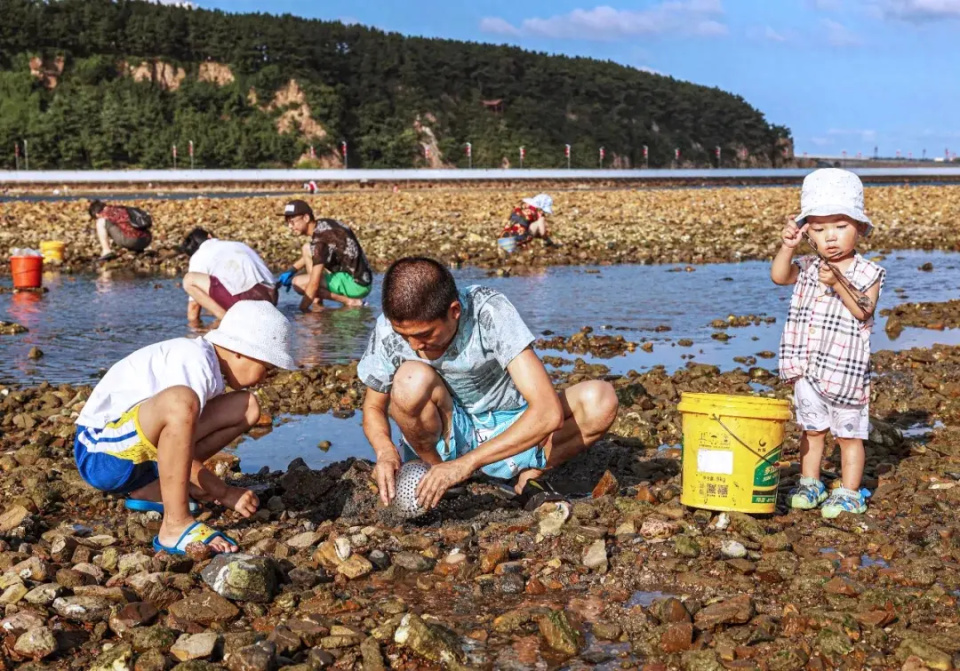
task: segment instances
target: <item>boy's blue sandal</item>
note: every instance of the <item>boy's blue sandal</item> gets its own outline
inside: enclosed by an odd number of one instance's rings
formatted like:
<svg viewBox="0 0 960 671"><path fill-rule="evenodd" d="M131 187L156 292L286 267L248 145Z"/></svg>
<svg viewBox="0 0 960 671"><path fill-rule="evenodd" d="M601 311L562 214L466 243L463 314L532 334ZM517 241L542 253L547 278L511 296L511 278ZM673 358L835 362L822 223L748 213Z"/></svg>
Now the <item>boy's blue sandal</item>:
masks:
<svg viewBox="0 0 960 671"><path fill-rule="evenodd" d="M865 498L862 492L846 489L842 487L838 487L832 491L830 495L821 508L821 514L824 519L834 519L844 512L855 514L863 514L867 509Z"/></svg>
<svg viewBox="0 0 960 671"><path fill-rule="evenodd" d="M214 529L201 522L197 521L188 527L174 546L165 546L160 543L158 536L154 537L152 544L154 551L158 552L162 551L172 555L184 555L186 547L192 543L199 542L207 545L218 537L222 538L232 545L239 547L237 542L222 532Z"/></svg>
<svg viewBox="0 0 960 671"><path fill-rule="evenodd" d="M156 512L162 515L164 512L164 505L160 502L135 499L125 499L125 508L131 511L140 512ZM200 510L200 505L196 502L190 499L189 504L189 511L194 514Z"/></svg>
<svg viewBox="0 0 960 671"><path fill-rule="evenodd" d="M788 499L790 507L794 509L806 510L810 510L815 508L826 500L828 496L825 486L819 479L811 478L801 477L796 487L790 491Z"/></svg>

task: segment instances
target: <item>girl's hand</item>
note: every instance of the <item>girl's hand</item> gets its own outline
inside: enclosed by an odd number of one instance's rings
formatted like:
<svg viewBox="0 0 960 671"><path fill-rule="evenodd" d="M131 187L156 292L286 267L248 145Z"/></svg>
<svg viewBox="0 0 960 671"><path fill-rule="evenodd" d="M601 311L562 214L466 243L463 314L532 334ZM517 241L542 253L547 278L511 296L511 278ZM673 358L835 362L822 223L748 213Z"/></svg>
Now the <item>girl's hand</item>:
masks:
<svg viewBox="0 0 960 671"><path fill-rule="evenodd" d="M821 283L832 288L837 282L837 278L834 272L824 262L819 269L819 276L818 278Z"/></svg>
<svg viewBox="0 0 960 671"><path fill-rule="evenodd" d="M800 243L802 239L802 235L800 229L797 225L793 216L787 216L784 228L782 229L781 236L782 242L784 246L791 249L795 249Z"/></svg>

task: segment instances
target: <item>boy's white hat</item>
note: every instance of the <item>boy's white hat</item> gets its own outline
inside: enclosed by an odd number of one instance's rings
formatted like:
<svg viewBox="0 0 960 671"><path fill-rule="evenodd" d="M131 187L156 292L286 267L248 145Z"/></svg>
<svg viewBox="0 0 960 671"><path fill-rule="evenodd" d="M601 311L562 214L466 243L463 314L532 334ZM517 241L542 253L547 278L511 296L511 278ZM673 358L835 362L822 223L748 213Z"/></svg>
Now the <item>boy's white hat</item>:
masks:
<svg viewBox="0 0 960 671"><path fill-rule="evenodd" d="M204 335L205 340L229 350L283 369L296 369L296 362L290 354L293 327L289 321L278 309L268 302L247 300L237 302L226 312L218 328Z"/></svg>
<svg viewBox="0 0 960 671"><path fill-rule="evenodd" d="M801 212L795 221L801 226L806 223L807 216L845 215L856 221L867 224L867 235L873 230L873 224L864 211L864 194L862 182L858 176L850 171L834 168L817 169L807 175L803 181L801 197Z"/></svg>
<svg viewBox="0 0 960 671"><path fill-rule="evenodd" d="M553 215L553 208L552 207L553 201L552 197L544 193L542 193L532 198L525 198L521 201L540 210L549 215Z"/></svg>

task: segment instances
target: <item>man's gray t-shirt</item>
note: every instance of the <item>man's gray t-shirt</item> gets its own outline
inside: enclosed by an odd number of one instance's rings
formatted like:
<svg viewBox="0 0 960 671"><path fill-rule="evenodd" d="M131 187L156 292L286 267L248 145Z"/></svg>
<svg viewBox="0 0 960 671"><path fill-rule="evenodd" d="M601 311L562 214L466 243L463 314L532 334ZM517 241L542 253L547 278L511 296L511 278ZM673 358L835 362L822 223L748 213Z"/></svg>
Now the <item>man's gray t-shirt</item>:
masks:
<svg viewBox="0 0 960 671"><path fill-rule="evenodd" d="M378 392L389 393L397 370L404 361L417 361L433 367L440 375L460 405L472 415L497 410L510 410L522 407L526 403L506 369L510 362L534 341L534 337L511 302L500 292L482 286L470 286L459 293L462 312L456 335L445 353L437 360L420 359L402 336L396 333L385 315L380 316L358 368L358 376L366 386Z"/></svg>

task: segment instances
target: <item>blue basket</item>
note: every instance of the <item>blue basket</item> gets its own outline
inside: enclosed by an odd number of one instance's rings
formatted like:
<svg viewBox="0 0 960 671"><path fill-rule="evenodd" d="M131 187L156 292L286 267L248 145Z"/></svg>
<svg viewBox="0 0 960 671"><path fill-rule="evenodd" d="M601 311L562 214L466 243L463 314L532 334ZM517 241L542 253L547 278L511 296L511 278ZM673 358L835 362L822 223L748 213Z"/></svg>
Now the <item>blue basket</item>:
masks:
<svg viewBox="0 0 960 671"><path fill-rule="evenodd" d="M516 249L517 245L517 240L515 236L508 236L497 239L497 243L501 249L508 253L512 253Z"/></svg>

